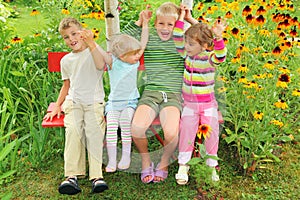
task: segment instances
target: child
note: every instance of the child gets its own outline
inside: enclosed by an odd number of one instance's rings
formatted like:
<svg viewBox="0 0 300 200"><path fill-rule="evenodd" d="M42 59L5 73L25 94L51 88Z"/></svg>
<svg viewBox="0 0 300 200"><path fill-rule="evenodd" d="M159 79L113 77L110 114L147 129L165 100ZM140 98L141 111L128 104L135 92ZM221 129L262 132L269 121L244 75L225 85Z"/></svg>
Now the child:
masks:
<svg viewBox="0 0 300 200"><path fill-rule="evenodd" d="M89 173L89 179L92 183L92 192L98 193L108 189L108 185L104 182L102 172L102 160L103 140L105 132L104 109L104 95L102 75L105 63L101 53L104 50L94 42L92 31L83 29L82 25L75 18L64 18L59 25L59 31L66 44L72 51L61 59L61 71L63 84L56 102L56 107L52 112L45 116L45 120L51 120L56 115L60 116L61 110L61 105L65 115L64 121L65 127L64 172L66 179L59 187L59 193L71 195L82 192L78 184L77 177L85 176L86 172L86 148L88 153Z"/></svg>
<svg viewBox="0 0 300 200"><path fill-rule="evenodd" d="M148 40L148 22L150 18L144 15L143 16L143 27L142 31L141 42L130 36L125 34L118 35L113 37L111 43L111 49L112 57L108 54L104 54L108 65L113 67L108 70L110 82L110 92L105 110L107 117L107 131L106 135L107 149L109 162L106 168L106 172L115 172L117 167L116 161L117 157L117 131L119 124L121 129L122 147L122 156L120 161L118 164L118 169L123 170L128 169L130 165L131 145L131 133L130 128L133 115L137 106L138 98L140 97L137 85L137 70L140 64L139 60L142 55Z"/></svg>
<svg viewBox="0 0 300 200"><path fill-rule="evenodd" d="M161 5L156 11L155 30L149 33L149 40L144 53L144 61L146 69L146 75L147 79L145 84L145 88L141 98L138 103L138 106L134 115L131 128L133 140L142 158L142 166L141 179L143 183L158 182L164 181L168 175L168 167L171 155L174 153L178 143L179 125L180 113L182 109L181 104L182 103L181 92L183 68L184 61L177 52L172 38L173 29L178 18L180 10L174 3L166 2ZM164 150L159 163L154 170L154 164L151 160L148 149L148 141L145 133L158 114L164 134ZM140 16L138 21L129 23L125 28L124 32L133 36L140 35L141 27L143 20ZM143 10L141 14L149 12L148 10Z"/></svg>
<svg viewBox="0 0 300 200"><path fill-rule="evenodd" d="M177 50L185 60L182 93L184 100L183 111L181 116L180 127L179 154L178 158L179 168L176 178L178 184L185 185L188 181L188 173L189 167L187 163L191 158L195 139L199 124L199 118L202 125L203 124L209 125L212 129L210 137L206 138L205 143L206 150L208 155L217 156L219 137L218 106L214 93L214 81L216 66L220 63L225 61L227 50L222 38L222 34L226 27L225 22L221 20L217 20L211 29L206 23L198 23L191 15L184 5L182 5L179 19L176 23L174 31L174 40ZM213 168L212 180L215 181L219 180L215 168L218 164L217 160L209 158L206 162L208 166ZM183 19L193 24L185 33L183 29L184 25ZM206 51L212 45L214 45L214 51ZM212 38L214 34L216 38Z"/></svg>

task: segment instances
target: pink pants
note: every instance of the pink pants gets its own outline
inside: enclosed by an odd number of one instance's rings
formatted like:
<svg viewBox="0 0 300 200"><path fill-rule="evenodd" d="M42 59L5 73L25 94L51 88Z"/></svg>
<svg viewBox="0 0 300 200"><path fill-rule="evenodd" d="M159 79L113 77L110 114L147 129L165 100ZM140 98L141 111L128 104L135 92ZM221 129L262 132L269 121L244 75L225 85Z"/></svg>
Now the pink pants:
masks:
<svg viewBox="0 0 300 200"><path fill-rule="evenodd" d="M180 124L179 149L178 164L185 164L191 159L192 153L194 149L194 143L199 125L200 124L205 124L209 125L212 129L209 137L205 139L205 145L207 154L210 155L217 156L219 140L219 133L218 110L218 105L216 101L200 103L196 102L189 102L185 101L184 104ZM213 167L218 165L218 161L210 158L206 160L207 165Z"/></svg>

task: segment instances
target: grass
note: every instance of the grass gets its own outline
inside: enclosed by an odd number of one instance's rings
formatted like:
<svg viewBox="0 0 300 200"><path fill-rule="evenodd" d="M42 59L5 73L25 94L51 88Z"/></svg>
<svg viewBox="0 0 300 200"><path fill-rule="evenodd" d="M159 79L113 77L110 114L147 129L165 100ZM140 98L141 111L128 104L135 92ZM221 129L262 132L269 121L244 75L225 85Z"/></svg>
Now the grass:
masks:
<svg viewBox="0 0 300 200"><path fill-rule="evenodd" d="M229 199L227 200L242 199L264 199L275 200L300 199L300 174L299 170L300 164L300 148L299 143L291 144L283 144L283 148L275 154L281 159L281 163L266 163L266 169L259 169L251 176L245 176L237 169L235 157L231 150L232 147L227 145L224 140L221 139L219 155L222 160L220 163L221 168L220 175L221 181L214 187L206 193L202 191L195 179L192 176L188 185L184 186L178 186L174 177L178 167L176 162L171 164L169 170L169 177L164 183L158 184L141 184L139 173L117 172L112 174L104 173L104 177L110 189L101 194L91 194L90 182L86 179L79 180L82 189L82 193L72 197L61 195L56 191L63 178L63 129L46 132L49 133L47 149L38 151L34 146L28 147L28 151L37 151L42 155L47 155L51 154L51 158L47 157L36 160L43 161L38 167L33 167L32 162L37 156L32 158L24 157L17 157L18 162L23 162L21 166L14 177L7 179L5 183L1 184L0 193L0 198L8 192L11 192L11 199L163 199L167 200L172 199ZM20 17L10 21L10 25L14 27L14 34L22 38L45 29L52 19L45 17L49 15L48 10L38 9L42 14L35 16L29 16L32 8L15 4L17 9L20 13ZM44 129L29 133L38 135L43 134ZM93 25L98 26L104 26L104 21L98 21ZM151 147L159 147L158 141L151 143ZM37 139L37 146L42 145ZM133 170L138 172L141 170Z"/></svg>
<svg viewBox="0 0 300 200"><path fill-rule="evenodd" d="M279 152L279 156L282 161L278 164L271 163L267 165L267 169L262 169L257 172L255 176L242 176L233 166L234 161L226 151L225 144L221 142L222 148L220 155L222 160L220 163L221 168L220 175L221 180L215 188L213 188L206 194L200 192L201 188L197 188L194 178L190 178L189 184L185 186L178 186L174 178L177 168L177 163L175 162L169 166L169 177L164 183L154 184L143 184L140 180L140 173L131 173L119 171L115 173L104 173L105 179L110 189L100 194L91 194L91 183L86 179L78 180L82 189L81 193L72 197L59 194L57 189L63 178L63 157L62 152L58 154L55 159L50 161L51 164L42 168L38 169L27 168L23 171L19 171L16 177L12 182L1 187L0 192L13 191L12 199L112 199L140 199L138 200L159 199L172 200L176 199L180 200L191 199L219 199L238 200L243 199L248 200L258 199L279 200L300 199L300 171L298 170L300 166L300 143L291 145L283 145L282 152Z"/></svg>

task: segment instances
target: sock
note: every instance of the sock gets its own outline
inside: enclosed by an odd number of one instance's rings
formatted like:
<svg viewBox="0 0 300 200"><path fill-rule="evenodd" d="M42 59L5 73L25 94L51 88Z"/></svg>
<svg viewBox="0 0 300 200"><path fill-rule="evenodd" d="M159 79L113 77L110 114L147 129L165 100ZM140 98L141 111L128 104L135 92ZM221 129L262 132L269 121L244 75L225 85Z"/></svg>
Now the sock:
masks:
<svg viewBox="0 0 300 200"><path fill-rule="evenodd" d="M122 156L120 162L118 164L118 168L121 169L128 169L130 165L131 159L131 142L126 142L128 143L122 143Z"/></svg>
<svg viewBox="0 0 300 200"><path fill-rule="evenodd" d="M107 146L108 159L108 163L105 169L106 169L106 172L115 172L116 170L116 164L117 160L116 162L117 154L117 147L115 146Z"/></svg>

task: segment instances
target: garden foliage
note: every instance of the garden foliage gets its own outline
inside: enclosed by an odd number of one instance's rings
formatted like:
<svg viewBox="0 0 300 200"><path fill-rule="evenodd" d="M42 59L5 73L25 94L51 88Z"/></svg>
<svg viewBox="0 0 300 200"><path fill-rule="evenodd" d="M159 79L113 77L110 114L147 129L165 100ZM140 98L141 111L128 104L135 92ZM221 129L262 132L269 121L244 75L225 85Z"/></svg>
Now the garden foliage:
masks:
<svg viewBox="0 0 300 200"><path fill-rule="evenodd" d="M281 142L289 142L299 138L299 115L300 81L299 34L300 24L297 18L297 11L292 0L256 0L252 2L240 0L232 1L217 0L212 3L195 2L193 14L202 23L211 23L211 19L219 17L225 18L229 24L224 36L228 50L227 60L218 67L218 81L221 86L217 88L221 111L225 120L221 140L225 140L228 145L228 149L237 161L237 166L245 172L254 173L257 168L263 168L265 163L269 162L280 161L276 156L275 151L280 148ZM78 0L68 1L42 0L33 4L38 8L27 14L34 16L40 14L39 9L47 10L51 15L44 17L52 19L44 30L23 38L15 35L7 22L7 16L4 20L0 19L1 29L0 36L1 40L0 47L1 66L0 73L0 165L0 184L9 180L9 178L19 167L36 168L52 163L50 158L58 155L62 156L63 142L63 129L45 129L41 127L41 122L49 102L55 101L61 86L60 75L47 72L47 51L68 51L65 46L57 31L57 27L61 18L70 15L81 19L104 20L103 1L82 1ZM122 28L128 20L135 20L138 16L139 11L145 7L148 1L138 2L120 1L119 8ZM97 41L102 44L105 40L104 30L94 29ZM12 8L5 4L0 4L1 14ZM159 4L151 5L154 10ZM110 88L105 86L106 94Z"/></svg>

